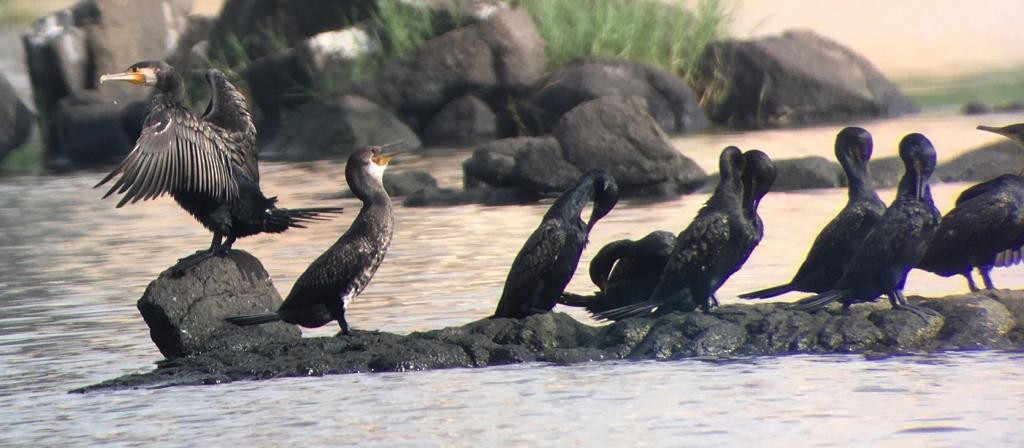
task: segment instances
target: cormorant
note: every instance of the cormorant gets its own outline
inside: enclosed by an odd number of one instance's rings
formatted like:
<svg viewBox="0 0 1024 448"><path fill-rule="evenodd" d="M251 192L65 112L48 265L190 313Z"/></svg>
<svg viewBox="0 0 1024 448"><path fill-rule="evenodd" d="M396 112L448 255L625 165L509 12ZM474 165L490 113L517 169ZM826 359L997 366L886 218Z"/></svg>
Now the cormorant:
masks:
<svg viewBox="0 0 1024 448"><path fill-rule="evenodd" d="M342 208L328 207L296 209L280 209L275 206L277 198L266 198L260 190L255 128L243 96L218 70L208 70L207 79L211 86L212 96L203 117L197 117L184 105L185 89L182 78L173 67L161 61L144 61L132 65L125 72L101 75L100 82L121 81L155 88L141 133L133 149L118 166L98 183L96 188L121 175L103 198L115 193L124 194L116 207L169 194L188 212L215 235L207 254L222 253L230 249L237 238L265 232L278 233L294 227L304 228L303 223L320 218L320 214L339 213Z"/></svg>
<svg viewBox="0 0 1024 448"><path fill-rule="evenodd" d="M587 241L588 234L595 224L613 208L618 199L617 185L609 173L602 169L593 169L581 176L575 185L561 195L546 212L539 227L533 232L517 255L509 271L500 300L492 318L524 318L530 315L549 312L554 306L572 277ZM585 225L579 216L592 198L594 203L589 221Z"/></svg>
<svg viewBox="0 0 1024 448"><path fill-rule="evenodd" d="M759 151L750 151L747 156L735 147L726 147L720 155L720 181L714 193L687 228L680 233L672 253L650 298L643 302L600 313L595 317L615 320L646 314L656 308L659 315L674 311L691 311L699 307L708 312L715 291L743 264L761 238L763 228L756 216L756 208L764 194L770 189L775 177L774 167L765 154ZM747 163L751 165L750 170L744 170Z"/></svg>
<svg viewBox="0 0 1024 448"><path fill-rule="evenodd" d="M916 306L908 304L902 292L908 272L921 260L939 223L939 212L934 206L927 181L934 170L936 158L934 147L926 137L916 132L903 137L899 145L899 154L905 166L905 172L899 184L896 198L873 229L865 238L842 276L830 290L798 301L790 308L812 312L818 310L835 301L841 302L845 311L854 303L873 301L883 294L887 295L894 309L908 309L925 319L926 311Z"/></svg>
<svg viewBox="0 0 1024 448"><path fill-rule="evenodd" d="M925 256L918 265L918 268L946 277L959 274L966 278L971 291L979 290L971 276L971 269L977 268L987 289L995 288L990 276L993 267L1009 266L1021 262L1020 254L1024 241L1024 177L1018 174L1007 174L968 188L958 197L954 208L943 217ZM978 129L998 133L1024 145L1024 124L1016 124L998 128L978 125Z"/></svg>
<svg viewBox="0 0 1024 448"><path fill-rule="evenodd" d="M310 264L296 281L287 297L276 312L225 318L228 322L242 326L260 324L280 320L310 328L320 327L333 320L337 321L343 334L349 334L349 326L344 317L345 309L366 287L383 260L392 238L394 219L391 201L382 184L383 172L393 155L381 154L381 146L354 152L346 163L345 176L350 189L363 203L361 210L347 231L329 248Z"/></svg>
<svg viewBox="0 0 1024 448"><path fill-rule="evenodd" d="M885 206L870 184L868 173L868 163L873 149L872 136L865 130L858 127L846 127L837 134L835 145L835 154L846 174L848 181L848 202L835 218L826 225L815 239L805 260L789 283L741 295L740 298L751 299L771 298L792 291L820 293L829 290L841 276L864 239L885 211Z"/></svg>
<svg viewBox="0 0 1024 448"><path fill-rule="evenodd" d="M564 292L558 303L567 306L583 307L592 314L598 314L609 310L644 301L649 298L672 251L675 243L675 235L667 231L655 231L638 240L617 240L602 247L591 261L589 269L590 279L600 290L593 296L583 296Z"/></svg>

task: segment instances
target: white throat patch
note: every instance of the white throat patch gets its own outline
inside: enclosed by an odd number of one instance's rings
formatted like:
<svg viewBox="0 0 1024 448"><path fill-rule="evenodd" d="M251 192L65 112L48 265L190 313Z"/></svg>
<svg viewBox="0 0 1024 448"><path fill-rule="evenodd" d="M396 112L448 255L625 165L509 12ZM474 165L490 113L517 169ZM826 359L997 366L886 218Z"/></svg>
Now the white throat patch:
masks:
<svg viewBox="0 0 1024 448"><path fill-rule="evenodd" d="M385 170L386 166L382 166L370 161L368 164L366 169L370 176L377 180L379 182L383 183L383 174Z"/></svg>

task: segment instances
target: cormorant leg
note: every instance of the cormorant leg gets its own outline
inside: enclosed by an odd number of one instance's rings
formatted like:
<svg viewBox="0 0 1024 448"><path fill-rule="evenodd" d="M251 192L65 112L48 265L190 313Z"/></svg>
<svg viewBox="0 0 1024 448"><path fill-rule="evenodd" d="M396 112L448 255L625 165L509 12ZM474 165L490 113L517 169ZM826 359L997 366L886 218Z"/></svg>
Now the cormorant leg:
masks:
<svg viewBox="0 0 1024 448"><path fill-rule="evenodd" d="M851 303L844 303L846 302L842 303L842 314L847 316L850 315L850 311Z"/></svg>
<svg viewBox="0 0 1024 448"><path fill-rule="evenodd" d="M712 307L716 307L720 306L720 304L715 294L710 295L710 306Z"/></svg>
<svg viewBox="0 0 1024 448"><path fill-rule="evenodd" d="M979 290L976 285L971 274L971 270L969 269L965 272L961 274L966 278L969 288L971 292L976 292Z"/></svg>
<svg viewBox="0 0 1024 448"><path fill-rule="evenodd" d="M217 253L221 249L223 236L219 231L213 231L213 237L210 248L207 251L211 254Z"/></svg>
<svg viewBox="0 0 1024 448"><path fill-rule="evenodd" d="M993 267L991 266L980 266L977 268L980 274L987 289L992 290L996 289L990 277L990 273Z"/></svg>
<svg viewBox="0 0 1024 448"><path fill-rule="evenodd" d="M226 253L231 250L233 244L236 240L236 236L228 236L226 240L223 244L220 249L220 253Z"/></svg>
<svg viewBox="0 0 1024 448"><path fill-rule="evenodd" d="M340 325L341 332L340 334L347 336L351 334L350 332L350 328L345 319L343 313L338 319L339 327Z"/></svg>
<svg viewBox="0 0 1024 448"><path fill-rule="evenodd" d="M934 311L918 306L909 304L903 294L901 290L897 289L887 294L894 309L908 311L918 316L927 323L929 322L929 316L934 314Z"/></svg>

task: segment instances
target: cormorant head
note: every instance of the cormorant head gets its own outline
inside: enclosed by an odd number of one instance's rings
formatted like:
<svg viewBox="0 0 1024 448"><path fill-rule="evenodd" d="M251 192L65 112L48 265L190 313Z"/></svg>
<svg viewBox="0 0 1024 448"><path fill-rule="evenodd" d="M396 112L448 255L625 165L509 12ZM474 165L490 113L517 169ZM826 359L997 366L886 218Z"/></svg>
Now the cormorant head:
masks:
<svg viewBox="0 0 1024 448"><path fill-rule="evenodd" d="M366 201L371 190L384 191L383 184L383 176L385 169L391 160L397 153L384 154L383 150L401 143L401 142L386 145L374 146L353 152L346 163L346 180L354 194L362 200Z"/></svg>
<svg viewBox="0 0 1024 448"><path fill-rule="evenodd" d="M936 161L936 152L930 140L922 134L912 133L904 137L899 144L899 154L905 166L904 180L901 180L900 187L901 191L908 188L913 188L913 194L916 199L922 199L925 195L928 180L935 167ZM911 185L904 185L904 181L913 183Z"/></svg>
<svg viewBox="0 0 1024 448"><path fill-rule="evenodd" d="M117 73L105 74L100 77L100 84L110 81L120 81L127 82L138 85L155 87L159 90L165 92L173 92L179 89L183 88L183 82L175 69L168 64L162 61L142 61L132 65L122 72Z"/></svg>
<svg viewBox="0 0 1024 448"><path fill-rule="evenodd" d="M994 127L982 125L977 126L977 129L995 133L1011 139L1020 144L1024 145L1024 123L1016 123L1018 124L1013 124L1002 127Z"/></svg>
<svg viewBox="0 0 1024 448"><path fill-rule="evenodd" d="M871 158L873 147L873 140L871 134L863 128L857 127L846 127L840 131L837 135L835 143L835 155L847 172L854 167L866 167L867 163Z"/></svg>
<svg viewBox="0 0 1024 448"><path fill-rule="evenodd" d="M590 231L597 221L609 213L616 204L619 196L617 185L613 177L605 169L595 169L588 172L583 175L592 179L594 204L589 221L587 223L587 230Z"/></svg>
<svg viewBox="0 0 1024 448"><path fill-rule="evenodd" d="M634 244L632 240L625 239L612 242L607 244L601 248L591 261L589 268L589 275L592 282L603 292L606 288L608 279L615 263L620 259L624 257L626 251L630 245Z"/></svg>
<svg viewBox="0 0 1024 448"><path fill-rule="evenodd" d="M744 208L750 212L756 212L759 202L770 190L776 178L776 170L774 165L770 158L766 153L756 149L748 151L743 154L744 163L742 175L743 189L743 200Z"/></svg>
<svg viewBox="0 0 1024 448"><path fill-rule="evenodd" d="M741 150L734 146L729 146L724 149L720 155L719 166L719 171L720 179L718 188L725 186L729 186L735 188L741 186L741 179L743 168L745 162Z"/></svg>

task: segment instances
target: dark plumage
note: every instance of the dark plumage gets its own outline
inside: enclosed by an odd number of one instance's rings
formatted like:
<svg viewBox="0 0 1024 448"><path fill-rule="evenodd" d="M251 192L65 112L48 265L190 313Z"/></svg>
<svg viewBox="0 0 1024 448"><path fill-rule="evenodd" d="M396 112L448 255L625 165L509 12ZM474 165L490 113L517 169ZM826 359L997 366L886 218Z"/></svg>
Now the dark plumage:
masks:
<svg viewBox="0 0 1024 448"><path fill-rule="evenodd" d="M593 296L582 296L564 292L558 303L569 306L583 307L592 314L598 314L614 309L644 301L649 298L660 278L660 274L672 252L675 242L675 235L666 231L655 231L638 240L618 240L604 246L591 261L589 271L591 280L600 290Z"/></svg>
<svg viewBox="0 0 1024 448"><path fill-rule="evenodd" d="M799 291L819 293L829 290L842 275L866 236L885 212L885 205L871 187L868 174L868 164L873 148L871 135L865 130L857 127L847 127L840 131L835 141L835 154L846 174L848 181L848 202L835 218L826 225L815 239L805 260L789 283L741 295L738 297L750 299L770 298L792 291Z"/></svg>
<svg viewBox="0 0 1024 448"><path fill-rule="evenodd" d="M707 311L710 307L713 294L746 260L761 237L763 229L756 215L756 208L761 198L770 188L775 176L774 167L761 151L751 151L746 156L736 147L727 147L720 156L720 181L713 194L688 227L679 234L673 251L650 298L642 302L601 313L595 317L617 320L648 313L656 308L659 315L674 311L691 311L699 307ZM747 162L752 163L749 172L744 169Z"/></svg>
<svg viewBox="0 0 1024 448"><path fill-rule="evenodd" d="M597 169L586 172L574 186L565 192L556 200L545 214L539 227L533 232L517 255L509 271L502 294L493 317L523 318L530 315L549 312L553 307L572 277L586 243L589 232L600 218L606 215L616 204L618 197L617 184L606 170ZM594 203L589 221L585 225L579 216L592 198Z"/></svg>
<svg viewBox="0 0 1024 448"><path fill-rule="evenodd" d="M203 117L197 117L183 104L185 92L182 79L174 68L160 61L145 61L133 65L122 73L103 75L100 82L124 81L139 85L154 86L156 90L150 102L142 131L133 149L118 166L98 183L97 188L118 176L104 198L116 193L123 195L116 207L169 194L187 211L214 234L208 254L229 250L237 238L266 232L278 233L318 218L320 214L341 212L341 208L332 207L297 209L280 209L275 206L276 198L266 198L260 190L255 128L243 96L219 71L211 70L206 74L213 94Z"/></svg>
<svg viewBox="0 0 1024 448"><path fill-rule="evenodd" d="M380 154L379 147L355 152L349 158L346 165L346 180L351 190L363 203L361 210L349 228L331 247L312 262L296 281L288 296L276 312L225 318L229 322L238 325L252 325L280 320L310 328L322 326L333 320L338 321L342 334L349 334L349 327L344 316L346 306L363 291L380 265L391 242L394 220L391 202L382 184L383 171L392 156Z"/></svg>
<svg viewBox="0 0 1024 448"><path fill-rule="evenodd" d="M908 272L922 259L939 222L939 212L934 206L928 185L928 180L935 167L936 154L932 144L925 136L916 133L907 135L900 142L899 153L905 167L905 172L899 184L896 198L864 240L842 276L830 290L795 303L791 308L813 312L835 301L842 303L845 310L853 303L873 301L883 294L888 296L893 308L910 310L924 317L925 310L908 304L902 292Z"/></svg>
<svg viewBox="0 0 1024 448"><path fill-rule="evenodd" d="M1024 244L1024 177L1018 174L1007 174L971 187L960 194L954 208L943 217L924 257L917 267L941 276L964 275L971 291L979 290L971 276L971 270L977 268L987 289L995 288L990 276L993 267L1009 266L1021 262L1021 249ZM977 128L1005 136L1020 143L1024 143L1024 123L998 128L983 126Z"/></svg>

